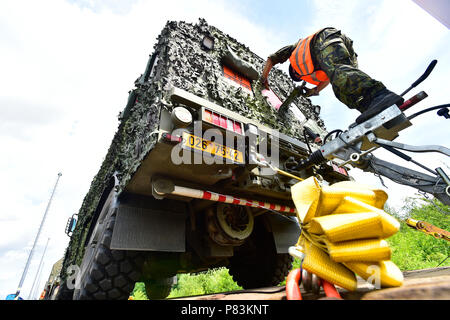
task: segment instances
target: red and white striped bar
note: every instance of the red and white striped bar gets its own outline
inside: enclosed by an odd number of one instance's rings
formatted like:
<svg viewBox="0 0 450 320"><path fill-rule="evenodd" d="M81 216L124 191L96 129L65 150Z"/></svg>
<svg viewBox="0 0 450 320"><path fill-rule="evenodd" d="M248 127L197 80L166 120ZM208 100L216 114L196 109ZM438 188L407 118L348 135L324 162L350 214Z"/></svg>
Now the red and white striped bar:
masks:
<svg viewBox="0 0 450 320"><path fill-rule="evenodd" d="M174 195L189 197L192 198L208 200L233 204L237 205L254 207L263 208L280 212L291 213L296 213L296 209L286 206L264 202L239 198L233 196L220 194L212 192L189 188L178 186L174 186L174 191L170 193Z"/></svg>

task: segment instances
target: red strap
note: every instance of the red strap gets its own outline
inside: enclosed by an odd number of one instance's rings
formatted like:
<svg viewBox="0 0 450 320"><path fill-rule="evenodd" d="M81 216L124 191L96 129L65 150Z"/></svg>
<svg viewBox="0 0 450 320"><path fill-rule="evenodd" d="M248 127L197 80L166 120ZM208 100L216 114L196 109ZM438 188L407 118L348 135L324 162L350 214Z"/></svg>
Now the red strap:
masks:
<svg viewBox="0 0 450 320"><path fill-rule="evenodd" d="M339 293L332 283L328 282L328 281L321 279L321 284L327 297L331 297L335 298L342 299Z"/></svg>
<svg viewBox="0 0 450 320"><path fill-rule="evenodd" d="M286 296L287 300L302 300L301 291L300 293L299 282L301 273L301 269L293 269L288 275L286 281Z"/></svg>

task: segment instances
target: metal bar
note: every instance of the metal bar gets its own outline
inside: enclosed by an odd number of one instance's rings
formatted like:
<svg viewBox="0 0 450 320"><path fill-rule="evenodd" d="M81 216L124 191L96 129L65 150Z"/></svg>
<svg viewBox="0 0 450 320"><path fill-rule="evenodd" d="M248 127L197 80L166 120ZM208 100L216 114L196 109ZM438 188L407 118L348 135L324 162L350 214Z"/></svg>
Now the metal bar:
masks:
<svg viewBox="0 0 450 320"><path fill-rule="evenodd" d="M45 263L43 263L39 271L37 277L38 275L38 280L36 285L34 289L30 300L37 300L36 297L39 291L39 287L41 282L43 268Z"/></svg>
<svg viewBox="0 0 450 320"><path fill-rule="evenodd" d="M254 207L281 212L290 213L294 214L296 212L295 208L290 207L276 204L241 198L236 197L203 190L195 189L179 186L174 186L173 191L170 192L170 194L180 196L213 201L227 203L237 205ZM164 196L164 193L160 194Z"/></svg>
<svg viewBox="0 0 450 320"><path fill-rule="evenodd" d="M34 252L35 247L38 240L44 223L48 212L50 207L51 202L53 198L57 185L62 174L58 172L58 177L53 190L47 206L37 234L34 241L33 246L31 250L28 258L17 290L15 294L17 298L19 295L24 281Z"/></svg>
<svg viewBox="0 0 450 320"><path fill-rule="evenodd" d="M441 177L448 186L450 186L450 180L449 178L443 170L443 169L439 167L435 169L437 170L436 171Z"/></svg>
<svg viewBox="0 0 450 320"><path fill-rule="evenodd" d="M48 238L47 242L42 255L37 272L31 289L28 298L28 300L31 300L32 297L34 292L35 286L38 285L36 282L41 271L42 265L43 267L43 262L44 258L48 245L50 238Z"/></svg>
<svg viewBox="0 0 450 320"><path fill-rule="evenodd" d="M428 66L425 72L415 82L407 89L400 95L403 96L408 92L426 79L432 71L437 63L437 60L433 60Z"/></svg>
<svg viewBox="0 0 450 320"><path fill-rule="evenodd" d="M417 146L409 145L378 138L377 137L374 141L374 142L386 145L407 151L416 152L436 152L441 153L445 155L450 156L450 149L447 148L443 146L435 145L429 145Z"/></svg>
<svg viewBox="0 0 450 320"><path fill-rule="evenodd" d="M260 162L259 165L263 167L267 166L271 168L270 169L278 173L278 174L286 176L299 181L304 181L304 179L296 176L280 169L272 165L266 161L262 162Z"/></svg>
<svg viewBox="0 0 450 320"><path fill-rule="evenodd" d="M433 170L412 159L410 161L418 166L431 173L437 175L436 171Z"/></svg>
<svg viewBox="0 0 450 320"><path fill-rule="evenodd" d="M431 169L412 159L413 158L409 156L391 146L382 144L381 142L378 142L383 148L398 156L406 161L412 162L413 163L427 171L433 174L433 175L437 175L437 173Z"/></svg>
<svg viewBox="0 0 450 320"><path fill-rule="evenodd" d="M281 105L278 110L279 113L286 112L287 109L288 111L289 106L293 101L296 98L300 95L302 91L304 86L305 86L306 82L303 81L302 85L298 86L295 87L290 94L286 99Z"/></svg>

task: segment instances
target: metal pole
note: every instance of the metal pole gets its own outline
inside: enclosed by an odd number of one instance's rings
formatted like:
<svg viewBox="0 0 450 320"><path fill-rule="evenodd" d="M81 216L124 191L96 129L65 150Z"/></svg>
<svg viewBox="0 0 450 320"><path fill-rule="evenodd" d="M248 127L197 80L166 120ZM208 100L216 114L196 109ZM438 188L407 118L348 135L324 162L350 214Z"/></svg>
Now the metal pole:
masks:
<svg viewBox="0 0 450 320"><path fill-rule="evenodd" d="M34 241L33 246L31 250L28 258L18 287L16 293L16 299L19 295L24 281L31 261L34 251L35 247L41 232L44 223L48 212L50 207L51 202L53 197L58 183L60 178L62 175L62 173L58 173L58 177L56 182L52 193L46 209L41 223Z"/></svg>
<svg viewBox="0 0 450 320"><path fill-rule="evenodd" d="M34 289L32 295L31 300L37 300L37 295L39 294L39 290L38 292L40 285L42 276L43 266L42 264L42 268L39 271L38 276L38 280L37 284Z"/></svg>
<svg viewBox="0 0 450 320"><path fill-rule="evenodd" d="M29 301L31 297L32 297L38 276L40 273L44 258L47 248L50 238L48 238L46 245L43 252L35 278L31 289L28 298Z"/></svg>

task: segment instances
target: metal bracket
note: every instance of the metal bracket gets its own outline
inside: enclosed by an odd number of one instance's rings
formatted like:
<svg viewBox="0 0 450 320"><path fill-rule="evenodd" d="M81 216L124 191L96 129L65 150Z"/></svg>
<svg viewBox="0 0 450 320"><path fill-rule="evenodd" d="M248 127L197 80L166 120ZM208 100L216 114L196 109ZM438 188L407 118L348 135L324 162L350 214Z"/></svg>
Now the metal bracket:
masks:
<svg viewBox="0 0 450 320"><path fill-rule="evenodd" d="M174 190L174 184L171 180L163 178L158 177L158 178L154 177L152 180L152 195L157 199L162 199L164 198L166 194L171 194Z"/></svg>
<svg viewBox="0 0 450 320"><path fill-rule="evenodd" d="M278 110L281 113L286 112L287 109L288 111L289 106L294 100L296 98L303 93L306 83L304 80L300 86L298 86L294 87L294 88L290 94L286 99L281 105Z"/></svg>
<svg viewBox="0 0 450 320"><path fill-rule="evenodd" d="M320 148L322 154L324 158L331 160L334 158L338 158L344 161L349 160L352 153L369 150L374 147L377 147L374 142L369 140L368 135L372 134L376 137L392 140L398 136L398 132L411 125L409 121L398 107L394 105L372 118L360 124L350 128L349 130L344 132L336 138L327 143Z"/></svg>
<svg viewBox="0 0 450 320"><path fill-rule="evenodd" d="M387 140L379 138L376 137L373 141L373 142L382 144L386 145L403 150L413 152L436 152L441 153L445 155L450 156L450 149L447 148L443 146L437 145L430 145L416 146L400 143Z"/></svg>

